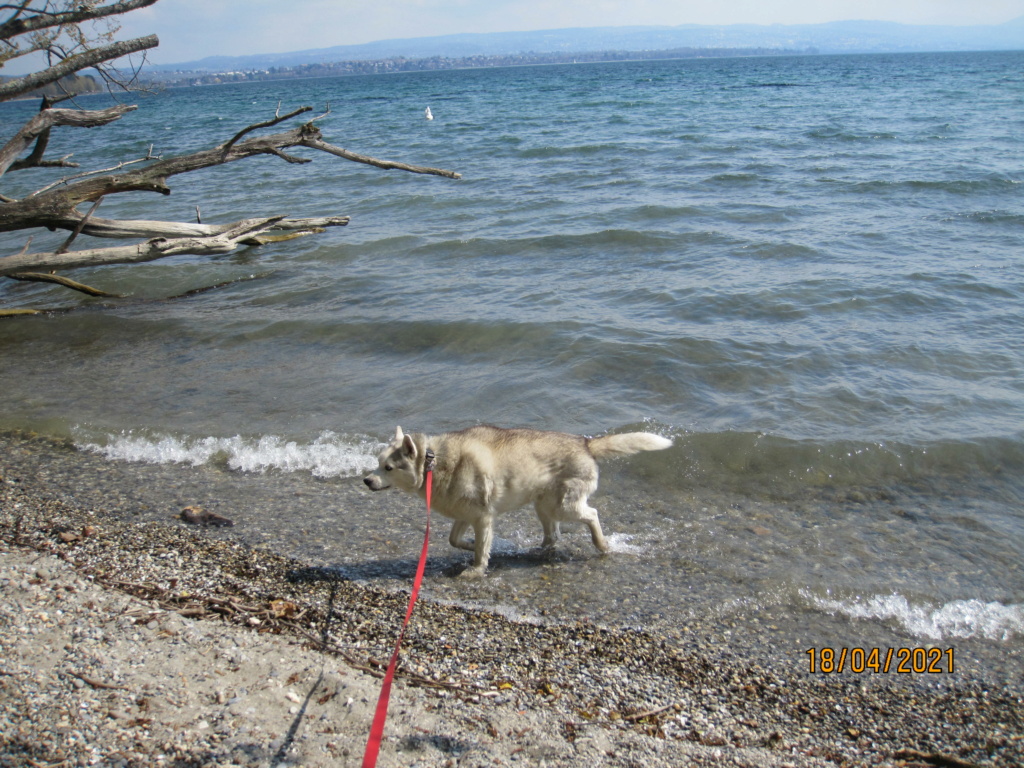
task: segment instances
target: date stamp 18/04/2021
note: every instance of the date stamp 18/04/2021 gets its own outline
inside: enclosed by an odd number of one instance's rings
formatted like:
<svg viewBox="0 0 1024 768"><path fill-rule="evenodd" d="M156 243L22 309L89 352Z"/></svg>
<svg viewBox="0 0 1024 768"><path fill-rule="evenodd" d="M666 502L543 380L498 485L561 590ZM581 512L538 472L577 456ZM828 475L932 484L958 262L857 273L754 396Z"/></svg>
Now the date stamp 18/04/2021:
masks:
<svg viewBox="0 0 1024 768"><path fill-rule="evenodd" d="M814 674L825 674L849 672L857 674L865 673L934 674L952 674L954 670L954 648L923 647L879 648L845 647L835 648L821 647L805 650L809 663L809 673Z"/></svg>

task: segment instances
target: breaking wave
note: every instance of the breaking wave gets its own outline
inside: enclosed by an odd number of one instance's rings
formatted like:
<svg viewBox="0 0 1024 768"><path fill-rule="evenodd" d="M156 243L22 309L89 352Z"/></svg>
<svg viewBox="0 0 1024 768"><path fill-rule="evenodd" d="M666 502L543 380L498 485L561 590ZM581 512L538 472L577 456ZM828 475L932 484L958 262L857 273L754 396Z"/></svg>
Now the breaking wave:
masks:
<svg viewBox="0 0 1024 768"><path fill-rule="evenodd" d="M916 637L937 641L949 638L981 638L992 640L1006 641L1018 636L1024 636L1024 604L1004 604L996 601L986 602L978 599L956 600L940 605L915 605L900 594L859 597L847 600L820 597L803 590L801 595L815 607L832 615L841 614L853 619L877 620L891 623Z"/></svg>
<svg viewBox="0 0 1024 768"><path fill-rule="evenodd" d="M234 471L253 473L264 473L269 471L294 472L307 472L319 478L355 477L373 466L382 444L369 438L353 438L325 430L312 442L304 443L275 436L245 437L181 437L163 434L149 434L130 431L115 435L110 435L98 442L83 440L76 441L76 447L81 450L99 454L113 460L154 464L180 464L198 466L212 463L221 464Z"/></svg>

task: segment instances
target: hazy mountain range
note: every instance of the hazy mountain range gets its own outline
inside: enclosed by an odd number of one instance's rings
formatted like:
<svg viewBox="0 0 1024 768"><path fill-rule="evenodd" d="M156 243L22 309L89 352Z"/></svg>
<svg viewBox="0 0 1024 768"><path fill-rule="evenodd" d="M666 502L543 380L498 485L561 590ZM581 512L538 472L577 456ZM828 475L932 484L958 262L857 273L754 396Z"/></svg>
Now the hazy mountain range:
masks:
<svg viewBox="0 0 1024 768"><path fill-rule="evenodd" d="M605 28L581 28L526 32L467 34L392 40L287 53L208 57L203 60L150 67L155 70L170 71L225 72L291 67L329 62L408 58L498 56L531 53L567 53L599 51L647 51L683 48L759 48L826 53L900 52L1024 49L1024 17L998 25L970 26L922 26L872 21L849 21L807 25L733 25L723 26L685 25L673 27L641 26Z"/></svg>

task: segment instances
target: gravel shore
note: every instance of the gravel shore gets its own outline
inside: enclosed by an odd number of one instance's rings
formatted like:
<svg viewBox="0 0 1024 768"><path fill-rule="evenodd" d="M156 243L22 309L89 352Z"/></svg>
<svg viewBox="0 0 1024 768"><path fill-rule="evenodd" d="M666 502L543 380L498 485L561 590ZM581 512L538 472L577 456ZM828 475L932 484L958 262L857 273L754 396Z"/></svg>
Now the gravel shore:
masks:
<svg viewBox="0 0 1024 768"><path fill-rule="evenodd" d="M390 654L409 596L345 580L335 573L196 531L179 520L138 523L49 490L32 478L14 477L0 465L0 766L343 766L360 764L380 684L380 671ZM631 766L1024 765L1024 686L991 685L964 672L951 675L810 675L762 658L744 658L698 637L686 642L584 622L547 625L516 621L491 613L420 601L406 637L379 762L380 766L582 765Z"/></svg>

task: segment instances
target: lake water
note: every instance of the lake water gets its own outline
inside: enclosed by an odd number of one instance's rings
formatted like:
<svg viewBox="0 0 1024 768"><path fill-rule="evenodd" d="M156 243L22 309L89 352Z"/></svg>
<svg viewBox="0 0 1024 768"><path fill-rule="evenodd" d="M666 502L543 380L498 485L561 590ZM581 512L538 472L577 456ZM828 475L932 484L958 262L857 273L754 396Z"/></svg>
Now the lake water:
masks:
<svg viewBox="0 0 1024 768"><path fill-rule="evenodd" d="M489 579L470 585L449 577L469 556L448 549L446 525L437 526L428 591L435 597L535 616L580 617L680 634L695 626L798 655L811 646L952 646L1019 674L1024 633L1024 53L713 59L456 71L177 89L138 99L139 109L105 129L55 132L52 155L71 153L87 167L105 167L152 152L166 156L211 146L281 110L313 105L327 141L363 154L459 171L461 180L388 172L301 150L314 161L297 167L268 156L171 180L172 196L130 195L104 201L97 216L155 218L225 222L256 215L352 215L348 228L215 258L181 257L144 265L77 270L75 278L132 298L113 303L34 284L0 282L0 303L17 307L75 307L73 312L0 321L0 427L71 438L89 456L123 468L159 496L168 486L217 487L200 500L239 522L232 534L364 578L407 584L422 532L422 511L413 497L369 495L357 480L398 423L408 431L438 432L483 422L593 434L643 428L674 438L675 448L605 465L596 505L616 552L600 558L583 530L571 530L555 556L537 552L541 532L531 509L503 521ZM59 177L55 171L31 171L5 178L5 194L18 195ZM8 129L29 117L35 103L0 104L0 119ZM228 287L167 303L156 299L230 280ZM4 251L21 250L26 237L3 235ZM33 250L64 238L41 232Z"/></svg>

